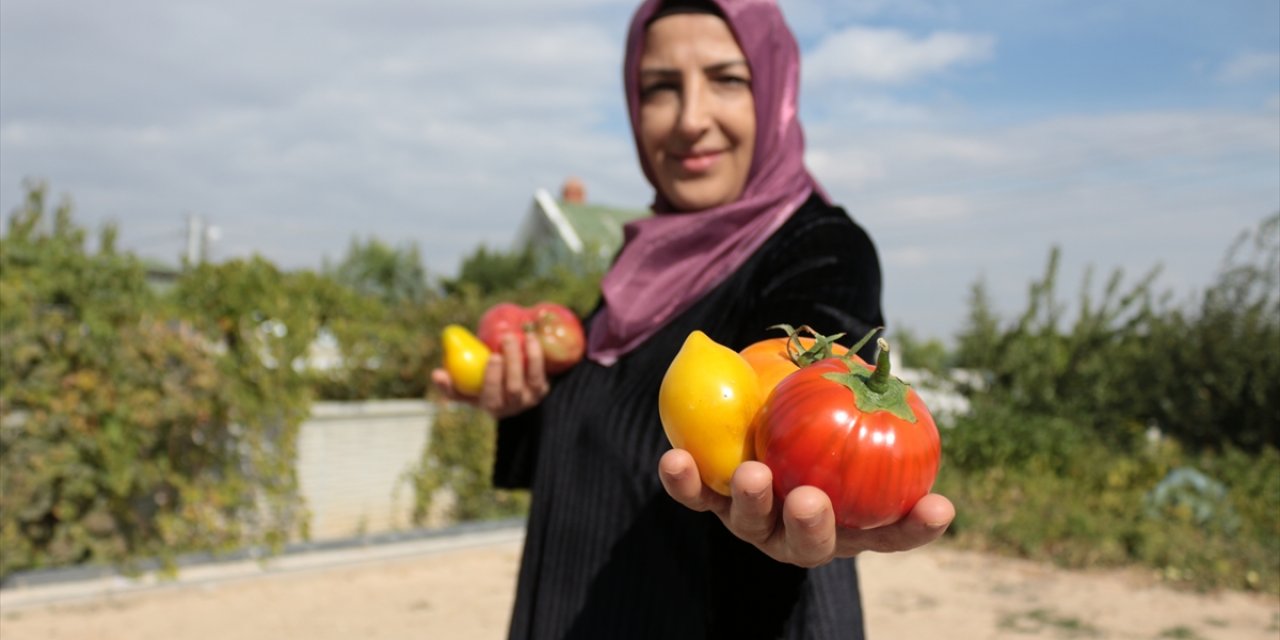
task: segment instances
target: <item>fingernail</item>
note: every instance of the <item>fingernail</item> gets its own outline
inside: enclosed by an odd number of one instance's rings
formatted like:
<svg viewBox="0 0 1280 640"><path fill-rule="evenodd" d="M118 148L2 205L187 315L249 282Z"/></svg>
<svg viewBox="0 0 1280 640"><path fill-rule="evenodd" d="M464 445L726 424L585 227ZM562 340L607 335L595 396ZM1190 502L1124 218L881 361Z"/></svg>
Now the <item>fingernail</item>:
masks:
<svg viewBox="0 0 1280 640"><path fill-rule="evenodd" d="M800 515L797 516L798 523L807 528L812 528L818 526L822 519L822 513L819 511L808 514Z"/></svg>

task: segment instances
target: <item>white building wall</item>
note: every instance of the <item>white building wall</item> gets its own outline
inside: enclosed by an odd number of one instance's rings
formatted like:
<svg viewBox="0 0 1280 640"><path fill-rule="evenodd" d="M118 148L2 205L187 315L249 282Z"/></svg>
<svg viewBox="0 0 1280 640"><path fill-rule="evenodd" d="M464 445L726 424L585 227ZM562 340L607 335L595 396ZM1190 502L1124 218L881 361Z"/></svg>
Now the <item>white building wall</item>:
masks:
<svg viewBox="0 0 1280 640"><path fill-rule="evenodd" d="M297 467L300 491L311 513L310 536L312 541L391 531L410 527L414 496L413 489L406 476L419 462L428 440L434 412L430 402L414 400L391 400L363 402L318 402L313 405L311 417L300 426Z"/></svg>

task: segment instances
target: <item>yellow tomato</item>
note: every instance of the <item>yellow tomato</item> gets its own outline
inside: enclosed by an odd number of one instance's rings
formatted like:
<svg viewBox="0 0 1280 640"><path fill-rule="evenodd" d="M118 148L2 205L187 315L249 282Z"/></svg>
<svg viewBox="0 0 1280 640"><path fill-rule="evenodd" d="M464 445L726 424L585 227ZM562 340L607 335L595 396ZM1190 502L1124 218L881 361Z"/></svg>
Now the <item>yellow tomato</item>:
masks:
<svg viewBox="0 0 1280 640"><path fill-rule="evenodd" d="M479 394L483 386L484 374L490 354L489 348L466 328L460 325L452 324L445 327L442 332L443 358L443 366L452 378L455 389L463 395L474 396Z"/></svg>
<svg viewBox="0 0 1280 640"><path fill-rule="evenodd" d="M756 372L738 353L713 341L701 331L694 331L688 337L666 372L659 390L659 414L665 433L674 447L688 450L697 464L703 482L719 493L729 496L729 481L736 467L753 456L753 435L750 429L754 417L762 402Z"/></svg>

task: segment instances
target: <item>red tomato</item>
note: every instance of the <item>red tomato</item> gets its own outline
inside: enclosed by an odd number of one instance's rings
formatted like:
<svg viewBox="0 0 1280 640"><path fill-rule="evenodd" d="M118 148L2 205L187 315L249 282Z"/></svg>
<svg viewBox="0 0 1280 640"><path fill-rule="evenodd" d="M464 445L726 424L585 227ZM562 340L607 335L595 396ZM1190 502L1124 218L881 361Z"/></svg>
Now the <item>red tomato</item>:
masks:
<svg viewBox="0 0 1280 640"><path fill-rule="evenodd" d="M576 315L569 309L559 304L548 302L541 302L529 308L528 313L534 328L534 334L538 339L543 351L546 372L551 376L569 369L581 359L585 350L585 338L583 328Z"/></svg>
<svg viewBox="0 0 1280 640"><path fill-rule="evenodd" d="M502 340L505 335L513 335L518 343L519 351L523 354L526 331L537 337L544 354L544 370L550 375L562 373L581 360L585 350L585 339L583 327L574 313L566 307L555 303L543 301L527 308L508 302L498 303L486 311L481 317L476 335L495 353L502 353Z"/></svg>
<svg viewBox="0 0 1280 640"><path fill-rule="evenodd" d="M503 302L495 305L487 310L481 317L478 324L477 335L494 353L502 353L502 337L509 334L514 335L520 348L520 352L523 353L525 331L526 325L530 324L531 320L528 310L516 304L508 302Z"/></svg>
<svg viewBox="0 0 1280 640"><path fill-rule="evenodd" d="M779 383L756 416L756 457L771 468L776 496L782 499L797 486L809 485L824 490L832 501L837 520L842 527L868 529L892 523L904 517L931 488L939 469L941 450L938 432L930 413L913 389L888 373L888 345L880 339L881 354L875 368L855 356L827 359L800 369Z"/></svg>

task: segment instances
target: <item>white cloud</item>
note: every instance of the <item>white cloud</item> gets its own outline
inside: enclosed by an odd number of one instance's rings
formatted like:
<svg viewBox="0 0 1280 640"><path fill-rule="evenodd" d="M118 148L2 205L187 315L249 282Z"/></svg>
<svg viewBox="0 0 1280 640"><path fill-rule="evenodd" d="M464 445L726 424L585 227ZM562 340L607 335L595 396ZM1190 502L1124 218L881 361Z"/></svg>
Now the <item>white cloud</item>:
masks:
<svg viewBox="0 0 1280 640"><path fill-rule="evenodd" d="M1240 83L1260 78L1273 81L1280 77L1280 53L1255 51L1241 53L1225 62L1216 74L1218 80L1228 83Z"/></svg>
<svg viewBox="0 0 1280 640"><path fill-rule="evenodd" d="M939 31L917 39L903 30L860 27L855 26L829 35L810 52L804 61L805 82L822 82L836 80L852 80L875 83L895 84L908 82L958 65L979 62L989 59L994 54L995 38L985 35Z"/></svg>
<svg viewBox="0 0 1280 640"><path fill-rule="evenodd" d="M1096 267L1095 282L1119 267L1133 279L1159 264L1165 267L1158 286L1183 294L1208 283L1233 237L1280 207L1280 122L1273 111L1241 112L1180 110L1081 115L975 129L936 125L929 127L840 127L823 121L811 126L811 166L823 186L870 232L884 262L886 307L892 321L943 338L956 328L957 315L938 313L961 306L971 284L983 273L995 299L1015 313L1030 280L1041 275L1050 246L1060 246L1063 254L1061 296L1075 296L1086 264Z"/></svg>

